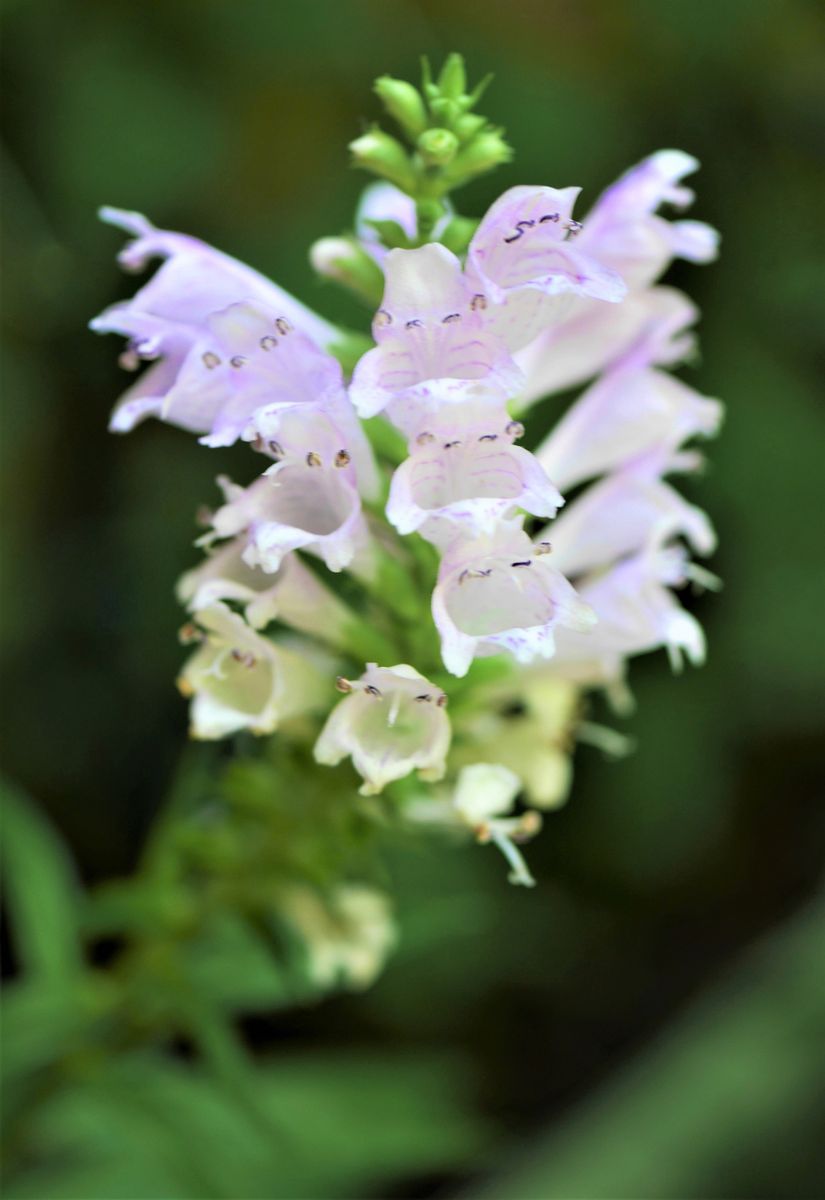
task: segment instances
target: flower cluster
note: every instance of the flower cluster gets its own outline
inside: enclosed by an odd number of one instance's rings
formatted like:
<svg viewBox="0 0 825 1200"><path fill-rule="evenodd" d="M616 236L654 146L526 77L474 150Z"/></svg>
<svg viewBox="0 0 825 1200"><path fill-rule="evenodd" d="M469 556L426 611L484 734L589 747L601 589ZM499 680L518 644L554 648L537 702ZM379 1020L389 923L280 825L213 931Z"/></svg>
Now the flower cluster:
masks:
<svg viewBox="0 0 825 1200"><path fill-rule="evenodd" d="M109 308L91 326L129 339L120 363L129 370L149 363L116 407L110 427L123 433L150 415L195 433L212 450L245 441L267 464L247 485L219 477L222 501L208 517L203 563L183 576L177 592L190 615L182 636L197 645L180 678L196 738L217 738L241 730L314 738L315 762L332 766L350 757L367 796L392 785L407 816L469 829L507 854L515 882L533 882L515 845L538 830L538 813L566 797L571 743L593 729L582 722L582 695L596 685L622 700L629 657L664 646L674 664L703 659L702 630L673 594L689 580L709 585L715 578L689 560L715 548L707 515L681 498L665 477L698 468L701 456L684 444L717 430L721 407L668 372L691 352L696 309L683 294L657 282L675 256L703 263L716 256L717 234L703 223L659 215L662 204L684 209L693 196L681 182L698 164L677 150L655 153L610 187L582 220L573 216L578 187L512 186L477 223L455 215L446 193L509 155L501 134L473 112L479 93L466 94L463 70L451 58L437 84L427 77L422 94L401 81L379 80L378 93L415 150L375 129L352 145L356 160L384 179L366 190L352 236L319 241L310 254L316 270L376 303L369 346L351 363L345 334L254 271L191 237L156 229L139 214L104 208L102 217L133 235L119 261L133 271L158 257L162 265L132 299ZM537 400L585 383L587 387L533 452L522 447L528 410ZM328 713L334 679L344 698ZM412 775L435 785L425 798Z"/></svg>

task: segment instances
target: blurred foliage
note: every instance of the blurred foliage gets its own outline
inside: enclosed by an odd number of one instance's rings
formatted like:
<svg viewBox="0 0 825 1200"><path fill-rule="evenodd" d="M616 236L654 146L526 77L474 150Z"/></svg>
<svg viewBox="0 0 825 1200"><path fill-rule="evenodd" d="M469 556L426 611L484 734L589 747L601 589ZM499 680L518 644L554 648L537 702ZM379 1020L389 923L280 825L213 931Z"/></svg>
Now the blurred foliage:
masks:
<svg viewBox="0 0 825 1200"><path fill-rule="evenodd" d="M820 884L825 853L821 751L821 444L822 273L823 11L813 0L695 2L527 0L515 7L471 0L312 0L300 5L202 0L135 6L109 0L19 0L5 4L3 150L5 192L2 635L5 768L40 804L9 791L4 811L4 888L10 949L3 1052L8 1197L415 1196L482 1192L504 1196L758 1198L819 1196L825 1171L813 1072L824 1045L820 912L803 908ZM256 791L207 746L184 752L186 711L170 685L180 663L173 581L192 561L192 511L213 496L214 459L181 432L153 425L120 442L105 433L106 412L123 384L111 346L85 332L86 319L129 288L112 263L114 240L93 215L101 202L142 209L161 224L194 232L258 267L330 317L363 329L367 311L309 277L306 249L320 235L345 231L363 181L347 168L347 144L380 115L370 87L377 74L415 78L419 52L438 62L452 48L464 51L473 79L496 72L484 105L516 150L515 162L460 192L461 213L476 216L505 187L519 182L582 183L586 202L629 164L662 145L680 146L702 160L695 215L723 229L722 262L671 274L702 306L702 360L689 369L690 382L728 402L728 424L693 495L719 525L722 596L696 602L711 643L709 666L674 682L658 655L634 666L638 711L625 725L639 749L617 764L580 749L574 795L533 848L534 893L509 890L494 851L380 837L386 877L399 900L399 953L371 992L316 1002L284 931L264 936L254 903L236 924L211 894L223 812ZM296 811L288 787L239 820L254 844L265 822L271 853L312 836L313 821L343 822L342 854L357 853L351 794L333 775L328 793ZM141 859L159 873L174 842L174 875L199 902L195 921L156 883L140 899L118 882ZM107 934L131 919L127 950ZM154 967L128 973L136 948ZM170 792L173 816L155 822ZM227 465L243 480L244 455ZM770 930L766 950L747 947Z"/></svg>

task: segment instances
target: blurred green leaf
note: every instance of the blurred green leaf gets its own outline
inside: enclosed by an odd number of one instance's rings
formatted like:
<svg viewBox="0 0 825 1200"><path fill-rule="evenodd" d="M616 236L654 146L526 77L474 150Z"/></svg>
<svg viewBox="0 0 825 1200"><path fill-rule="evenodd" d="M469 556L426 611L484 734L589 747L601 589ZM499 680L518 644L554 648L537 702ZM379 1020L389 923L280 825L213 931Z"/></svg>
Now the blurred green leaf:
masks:
<svg viewBox="0 0 825 1200"><path fill-rule="evenodd" d="M80 889L70 858L50 824L25 794L6 780L0 780L0 805L2 809L2 860L4 880L16 953L24 969L51 981L62 981L78 972L82 965L79 925Z"/></svg>

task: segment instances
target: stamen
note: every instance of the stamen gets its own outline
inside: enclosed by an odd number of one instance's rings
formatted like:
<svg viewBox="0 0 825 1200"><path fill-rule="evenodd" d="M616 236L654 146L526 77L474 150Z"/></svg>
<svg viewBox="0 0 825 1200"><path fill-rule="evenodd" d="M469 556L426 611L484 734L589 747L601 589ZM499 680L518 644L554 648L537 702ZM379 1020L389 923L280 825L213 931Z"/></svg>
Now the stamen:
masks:
<svg viewBox="0 0 825 1200"><path fill-rule="evenodd" d="M551 543L548 541L543 541L536 544L534 551L534 554L538 556L545 555L551 553L553 548Z"/></svg>
<svg viewBox="0 0 825 1200"><path fill-rule="evenodd" d="M118 363L120 367L126 370L131 371L137 370L141 360L139 355L134 346L129 346L118 356Z"/></svg>
<svg viewBox="0 0 825 1200"><path fill-rule="evenodd" d="M215 512L206 505L200 505L196 511L195 520L198 525L203 528L209 528L212 524Z"/></svg>
<svg viewBox="0 0 825 1200"><path fill-rule="evenodd" d="M213 352L207 351L202 356L202 360L205 366L209 369L213 369L219 366L221 362L221 360L219 356Z"/></svg>
<svg viewBox="0 0 825 1200"><path fill-rule="evenodd" d="M319 467L323 465L320 455L317 452L311 451L306 456L306 464L310 467Z"/></svg>
<svg viewBox="0 0 825 1200"><path fill-rule="evenodd" d="M256 666L257 660L255 656L250 652L245 652L237 648L233 648L230 653L231 658L235 661L250 669Z"/></svg>
<svg viewBox="0 0 825 1200"><path fill-rule="evenodd" d="M571 238L575 237L583 228L582 222L573 220L566 224L565 228L567 232L567 236Z"/></svg>
<svg viewBox="0 0 825 1200"><path fill-rule="evenodd" d="M479 293L474 295L471 300L470 305L471 310L476 311L486 309L487 305L487 297L483 294Z"/></svg>
<svg viewBox="0 0 825 1200"><path fill-rule="evenodd" d="M290 332L292 327L288 321L283 317L279 317L274 322L276 329L284 336Z"/></svg>
<svg viewBox="0 0 825 1200"><path fill-rule="evenodd" d="M335 681L335 686L338 691L344 693L350 693L353 689L353 685L349 680L342 676L338 676Z"/></svg>
<svg viewBox="0 0 825 1200"><path fill-rule="evenodd" d="M284 457L284 451L280 443L273 439L267 442L267 448L269 451L276 459L280 459Z"/></svg>
<svg viewBox="0 0 825 1200"><path fill-rule="evenodd" d="M260 339L260 347L265 351L269 351L273 349L277 346L277 339L271 335L266 335Z"/></svg>
<svg viewBox="0 0 825 1200"><path fill-rule="evenodd" d="M374 319L374 325L381 327L385 327L391 325L393 319L390 313L380 308L376 313Z"/></svg>
<svg viewBox="0 0 825 1200"><path fill-rule="evenodd" d="M351 461L351 457L349 453L346 449L341 449L336 455L334 461L335 468L342 468L348 466Z"/></svg>
<svg viewBox="0 0 825 1200"><path fill-rule="evenodd" d="M239 355L235 355L230 358L230 363L233 368L241 368L245 364L247 360L245 356Z"/></svg>
<svg viewBox="0 0 825 1200"><path fill-rule="evenodd" d="M446 707L448 700L448 696L444 693L440 693L436 701L437 707L442 708Z"/></svg>
<svg viewBox="0 0 825 1200"><path fill-rule="evenodd" d="M423 445L431 443L435 441L435 435L429 432L425 431L419 434L416 438L416 443L423 446Z"/></svg>
<svg viewBox="0 0 825 1200"><path fill-rule="evenodd" d="M178 632L178 638L180 643L184 645L199 643L203 642L205 637L202 631L192 622L188 622L182 626Z"/></svg>
<svg viewBox="0 0 825 1200"><path fill-rule="evenodd" d="M374 685L369 684L365 686L364 690L366 694L379 698L382 698L382 694L380 690Z"/></svg>
<svg viewBox="0 0 825 1200"><path fill-rule="evenodd" d="M504 430L506 434L516 440L517 440L523 436L525 432L525 427L520 421L510 421Z"/></svg>

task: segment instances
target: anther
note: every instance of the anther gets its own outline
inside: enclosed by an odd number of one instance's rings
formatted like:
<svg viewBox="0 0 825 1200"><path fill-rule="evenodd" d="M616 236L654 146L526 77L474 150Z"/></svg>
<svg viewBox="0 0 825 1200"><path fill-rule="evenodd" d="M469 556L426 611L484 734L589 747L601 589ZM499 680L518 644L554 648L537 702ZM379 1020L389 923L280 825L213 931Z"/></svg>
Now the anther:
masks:
<svg viewBox="0 0 825 1200"><path fill-rule="evenodd" d="M277 459L284 457L284 451L280 443L273 439L271 439L266 443L268 451Z"/></svg>
<svg viewBox="0 0 825 1200"><path fill-rule="evenodd" d="M442 323L446 324L453 323L461 320L461 313L451 313L446 316L442 319Z"/></svg>
<svg viewBox="0 0 825 1200"><path fill-rule="evenodd" d="M536 544L534 552L537 555L543 555L551 553L553 548L551 542L547 541L543 541Z"/></svg>
<svg viewBox="0 0 825 1200"><path fill-rule="evenodd" d="M366 694L376 697L381 698L382 694L380 690L374 685L369 684L365 686L364 690Z"/></svg>
<svg viewBox="0 0 825 1200"><path fill-rule="evenodd" d="M231 658L236 662L250 669L255 666L257 661L254 655L250 652L245 652L234 647L231 651Z"/></svg>
<svg viewBox="0 0 825 1200"><path fill-rule="evenodd" d="M118 363L121 368L130 371L136 371L140 363L140 357L137 351L133 346L129 346L118 356Z"/></svg>
<svg viewBox="0 0 825 1200"><path fill-rule="evenodd" d="M269 351L273 349L277 346L277 339L271 335L266 335L260 339L259 346L265 351Z"/></svg>
<svg viewBox="0 0 825 1200"><path fill-rule="evenodd" d="M444 693L440 693L436 701L436 707L443 708L447 705L448 699L447 695Z"/></svg>
<svg viewBox="0 0 825 1200"><path fill-rule="evenodd" d="M338 451L335 457L334 462L335 467L340 468L346 467L351 461L351 457L348 451L344 449Z"/></svg>
<svg viewBox="0 0 825 1200"><path fill-rule="evenodd" d="M471 310L476 311L485 309L487 306L487 297L483 294L480 293L473 295L470 305Z"/></svg>
<svg viewBox="0 0 825 1200"><path fill-rule="evenodd" d="M202 642L204 639L204 634L195 624L188 622L181 627L178 633L178 637L181 644L186 645Z"/></svg>
<svg viewBox="0 0 825 1200"><path fill-rule="evenodd" d="M525 427L521 422L515 421L510 421L504 430L506 434L516 440L522 437L525 432Z"/></svg>
<svg viewBox="0 0 825 1200"><path fill-rule="evenodd" d="M423 326L423 322L419 319L411 319L405 323L405 329L419 328Z"/></svg>
<svg viewBox="0 0 825 1200"><path fill-rule="evenodd" d="M581 222L574 220L569 221L565 226L568 236L571 238L577 235L582 230L583 226Z"/></svg>
<svg viewBox="0 0 825 1200"><path fill-rule="evenodd" d="M288 321L282 317L278 317L274 322L276 328L283 337L290 332L292 327Z"/></svg>
<svg viewBox="0 0 825 1200"><path fill-rule="evenodd" d="M209 528L212 524L214 513L207 505L200 505L196 511L195 518L197 525L203 528Z"/></svg>
<svg viewBox="0 0 825 1200"><path fill-rule="evenodd" d="M493 441L497 440L497 434L485 434L479 436L478 440L481 442L488 441Z"/></svg>
<svg viewBox="0 0 825 1200"><path fill-rule="evenodd" d="M317 467L322 466L322 460L320 456L317 452L311 451L306 455L306 464L310 467Z"/></svg>
<svg viewBox="0 0 825 1200"><path fill-rule="evenodd" d="M380 327L385 327L392 324L392 317L390 313L382 309L376 311L373 324Z"/></svg>
<svg viewBox="0 0 825 1200"><path fill-rule="evenodd" d="M344 693L348 693L352 692L353 688L352 684L349 680L342 676L338 676L335 681L335 686L338 691Z"/></svg>
<svg viewBox="0 0 825 1200"><path fill-rule="evenodd" d="M435 435L427 431L423 431L416 436L416 443L419 445L424 445L432 443L435 439Z"/></svg>
<svg viewBox="0 0 825 1200"><path fill-rule="evenodd" d="M202 356L202 360L205 366L209 369L213 369L219 366L221 361L220 357L213 352L207 351Z"/></svg>
<svg viewBox="0 0 825 1200"><path fill-rule="evenodd" d="M513 568L528 567L532 565L532 560L520 560L518 561L511 562L510 566Z"/></svg>
<svg viewBox="0 0 825 1200"><path fill-rule="evenodd" d="M235 355L230 358L230 363L233 368L239 368L243 366L247 360L245 356L239 355Z"/></svg>

